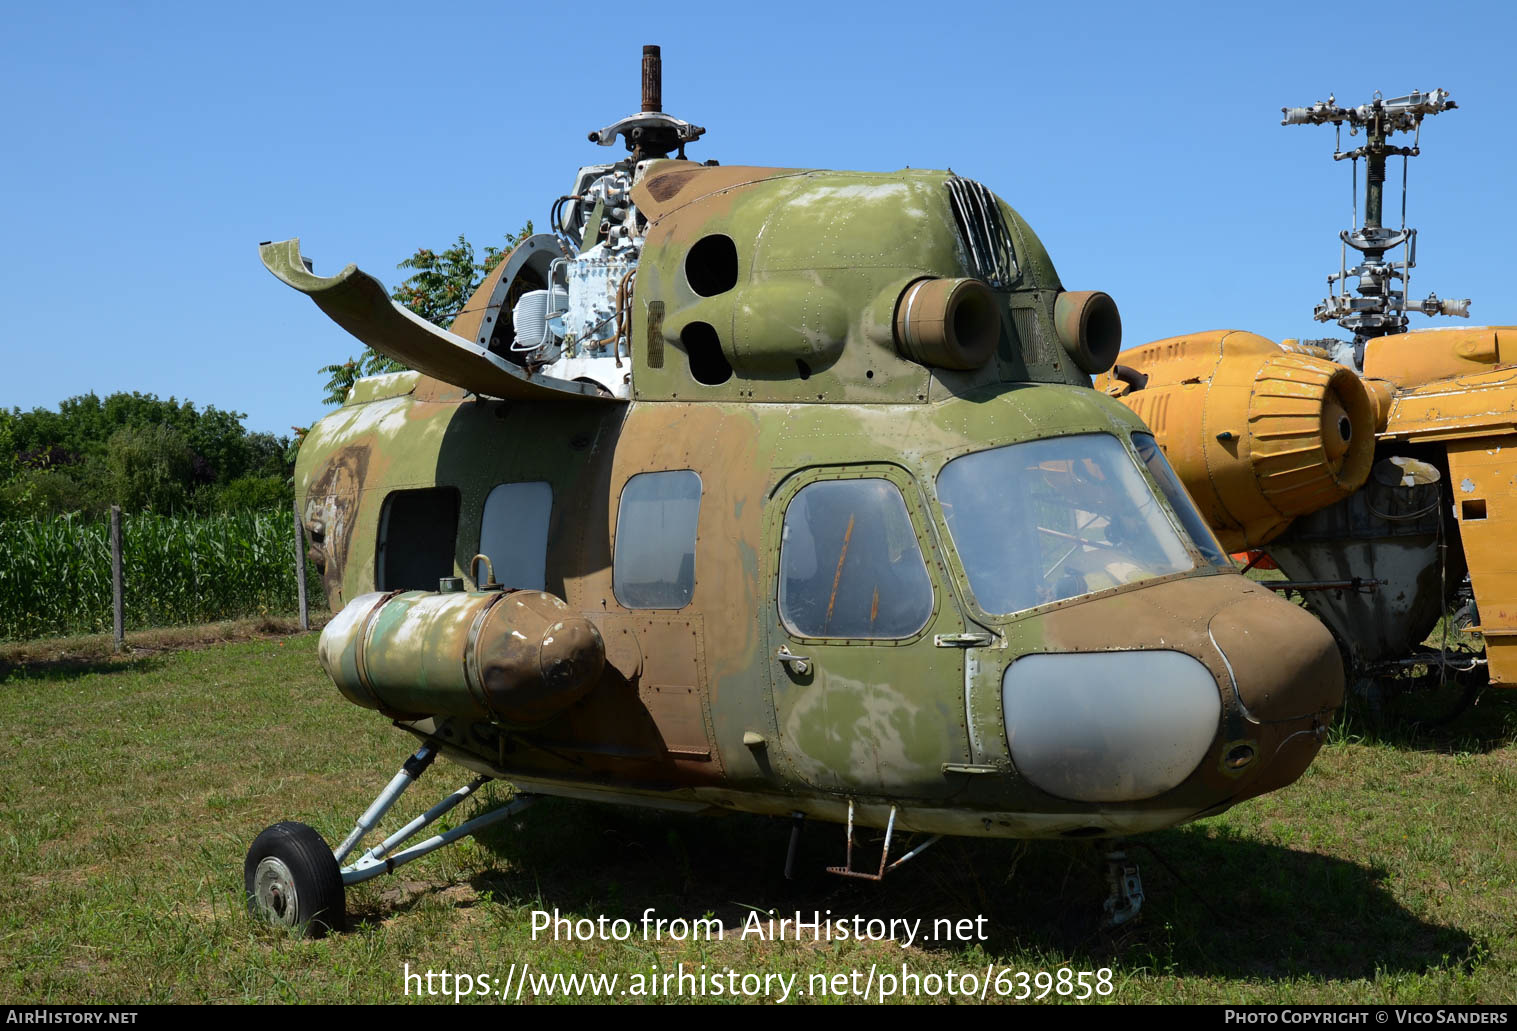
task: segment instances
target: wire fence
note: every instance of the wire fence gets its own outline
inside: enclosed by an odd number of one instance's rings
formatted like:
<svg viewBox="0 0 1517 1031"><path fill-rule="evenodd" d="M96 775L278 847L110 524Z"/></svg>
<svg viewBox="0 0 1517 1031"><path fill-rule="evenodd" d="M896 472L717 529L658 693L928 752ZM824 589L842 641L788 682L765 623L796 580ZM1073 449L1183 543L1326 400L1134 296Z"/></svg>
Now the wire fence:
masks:
<svg viewBox="0 0 1517 1031"><path fill-rule="evenodd" d="M297 541L290 510L238 511L202 517L161 516L148 513L121 515L122 610L124 629L200 623L239 617L295 612L301 604L295 557L305 542ZM0 520L0 640L22 640L55 635L109 632L113 627L111 520L70 515L46 520ZM320 581L307 569L307 594L321 598Z"/></svg>

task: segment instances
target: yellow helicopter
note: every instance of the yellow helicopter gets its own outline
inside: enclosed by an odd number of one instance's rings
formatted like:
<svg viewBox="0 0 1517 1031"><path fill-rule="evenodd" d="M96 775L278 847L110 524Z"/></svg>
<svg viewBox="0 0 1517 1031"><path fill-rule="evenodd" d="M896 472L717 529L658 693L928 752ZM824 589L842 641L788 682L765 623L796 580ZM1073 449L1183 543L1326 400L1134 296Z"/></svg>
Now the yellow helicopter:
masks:
<svg viewBox="0 0 1517 1031"><path fill-rule="evenodd" d="M1234 329L1185 334L1134 348L1096 385L1143 417L1226 549L1279 567L1289 577L1268 586L1298 593L1338 639L1356 689L1376 705L1401 697L1419 718L1449 718L1467 706L1481 686L1517 684L1517 578L1511 571L1511 530L1517 515L1517 325L1409 330L1409 313L1468 318L1470 299L1411 298L1409 284L1416 261L1417 229L1406 227L1404 195L1401 225L1386 225L1384 190L1389 159L1418 157L1423 121L1458 107L1441 88L1342 108L1333 97L1308 107L1282 109L1284 125L1333 125L1339 134L1334 159L1350 161L1357 213L1360 161L1365 161L1363 217L1339 234L1343 257L1314 318L1338 323L1353 339L1271 340ZM1365 135L1361 146L1343 150L1342 127ZM1445 615L1449 616L1436 647L1423 643ZM1392 144L1396 132L1413 136L1410 147Z"/></svg>

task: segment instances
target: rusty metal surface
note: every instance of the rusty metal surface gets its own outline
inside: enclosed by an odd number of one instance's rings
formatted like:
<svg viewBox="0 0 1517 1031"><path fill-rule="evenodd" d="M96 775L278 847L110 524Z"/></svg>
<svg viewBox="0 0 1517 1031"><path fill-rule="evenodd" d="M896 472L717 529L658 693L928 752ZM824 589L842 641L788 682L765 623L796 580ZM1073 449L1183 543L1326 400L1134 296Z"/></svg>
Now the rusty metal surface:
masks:
<svg viewBox="0 0 1517 1031"><path fill-rule="evenodd" d="M304 523L311 544L309 557L320 574L330 607L339 608L342 601L342 583L347 567L360 490L367 477L370 448L364 443L358 443L330 455L319 470L308 478L305 486Z"/></svg>
<svg viewBox="0 0 1517 1031"><path fill-rule="evenodd" d="M1479 613L1479 630L1484 637L1492 684L1517 685L1517 550L1513 546L1513 527L1517 525L1517 433L1450 442L1447 446L1453 512L1458 525Z"/></svg>
<svg viewBox="0 0 1517 1031"><path fill-rule="evenodd" d="M1268 547L1272 559L1293 579L1376 581L1375 589L1314 592L1304 599L1307 607L1331 627L1356 668L1401 654L1425 639L1465 575L1454 526L1446 525L1446 485L1431 465L1433 480L1403 484L1391 457L1383 457L1365 486L1349 498L1299 519ZM1403 456L1381 448L1382 455Z"/></svg>
<svg viewBox="0 0 1517 1031"><path fill-rule="evenodd" d="M906 355L926 365L964 370L980 368L989 360L998 340L1001 325L995 297L986 285L975 279L920 279L908 286L896 304L895 334L898 344Z"/></svg>
<svg viewBox="0 0 1517 1031"><path fill-rule="evenodd" d="M697 200L757 183L805 174L806 170L732 165L708 167L695 162L670 160L652 166L632 191L632 200L650 221L657 221Z"/></svg>
<svg viewBox="0 0 1517 1031"><path fill-rule="evenodd" d="M1413 442L1481 437L1507 434L1517 427L1517 369L1508 368L1469 374L1418 385L1397 391L1383 437Z"/></svg>
<svg viewBox="0 0 1517 1031"><path fill-rule="evenodd" d="M1121 320L1114 301L1102 291L1080 291L1061 293L1055 302L1054 317L1058 338L1081 369L1092 374L1103 374L1113 366L1121 345Z"/></svg>

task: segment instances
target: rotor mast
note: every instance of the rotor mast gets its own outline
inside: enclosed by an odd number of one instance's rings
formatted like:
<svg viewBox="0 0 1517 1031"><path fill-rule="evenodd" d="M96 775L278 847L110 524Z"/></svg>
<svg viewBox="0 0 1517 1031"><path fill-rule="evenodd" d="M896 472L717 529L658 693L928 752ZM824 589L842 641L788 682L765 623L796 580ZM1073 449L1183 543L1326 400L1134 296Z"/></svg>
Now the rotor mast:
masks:
<svg viewBox="0 0 1517 1031"><path fill-rule="evenodd" d="M1334 321L1354 335L1355 363L1361 363L1364 345L1374 337L1407 332L1407 311L1420 311L1426 314L1468 317L1469 298L1440 300L1434 292L1419 302L1407 302L1410 272L1415 266L1417 230L1405 226L1406 160L1420 154L1420 126L1423 118L1456 108L1447 91L1438 88L1428 93L1418 91L1386 101L1377 90L1371 103L1352 108L1338 108L1333 97L1305 108L1282 108L1282 125L1333 124L1340 134L1333 159L1352 161L1356 225L1339 233L1343 246L1339 272L1327 276L1330 293L1314 310L1316 321ZM1387 157L1403 157L1402 214L1400 229L1385 228L1383 212ZM1362 157L1366 163L1364 215L1360 226L1357 206L1358 162ZM1341 126L1347 121L1351 137L1364 130L1365 144L1345 152L1341 148ZM1415 135L1410 147L1393 146L1388 140L1397 131ZM1347 266L1347 248L1353 248L1363 256L1354 267ZM1387 260L1387 252L1403 246L1400 260ZM1357 279L1354 297L1349 292L1348 279Z"/></svg>
<svg viewBox="0 0 1517 1031"><path fill-rule="evenodd" d="M662 110L662 77L661 48L656 45L643 46L641 73L641 99L639 112L588 134L589 142L611 147L619 136L623 138L634 162L666 157L671 150L677 150L679 159L685 159L685 144L696 141L705 133L705 129L667 114Z"/></svg>

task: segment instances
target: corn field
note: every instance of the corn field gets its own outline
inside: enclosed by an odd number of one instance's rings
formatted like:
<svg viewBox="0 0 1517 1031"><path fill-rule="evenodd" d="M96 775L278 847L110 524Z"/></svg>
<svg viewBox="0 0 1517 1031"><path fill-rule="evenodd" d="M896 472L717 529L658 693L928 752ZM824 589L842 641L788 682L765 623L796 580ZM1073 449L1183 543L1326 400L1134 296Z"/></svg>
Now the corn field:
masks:
<svg viewBox="0 0 1517 1031"><path fill-rule="evenodd" d="M122 514L123 589L126 629L134 629L294 611L297 604L292 518L288 510L232 512L202 517ZM0 520L0 640L27 639L50 635L110 632L112 625L110 521L69 516L46 520ZM308 593L314 605L322 598L319 580L308 568Z"/></svg>

